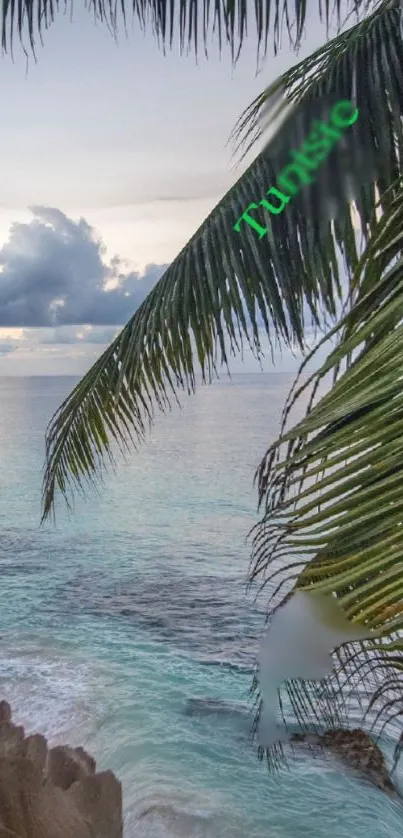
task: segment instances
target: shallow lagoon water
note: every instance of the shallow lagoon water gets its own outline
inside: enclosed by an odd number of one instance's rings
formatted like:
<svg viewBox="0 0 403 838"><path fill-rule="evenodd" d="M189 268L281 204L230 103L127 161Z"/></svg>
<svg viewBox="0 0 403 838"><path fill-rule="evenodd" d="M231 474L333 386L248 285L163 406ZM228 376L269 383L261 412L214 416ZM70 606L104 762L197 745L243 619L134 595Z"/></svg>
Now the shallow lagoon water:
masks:
<svg viewBox="0 0 403 838"><path fill-rule="evenodd" d="M289 770L270 777L250 741L249 688L263 617L245 594L244 582L251 549L244 538L257 519L253 475L260 458L276 431L290 375L238 376L199 390L194 398L183 398L183 410L158 419L148 443L84 502L78 495L73 518L59 505L56 526L39 527L44 428L52 412L75 382L64 378L0 379L1 546L0 627L1 644L0 675L1 695L12 703L15 719L31 730L42 730L52 741L84 745L97 759L99 768L111 767L123 781L127 838L347 838L401 836L403 827L403 805L342 771L335 763L300 754Z"/></svg>

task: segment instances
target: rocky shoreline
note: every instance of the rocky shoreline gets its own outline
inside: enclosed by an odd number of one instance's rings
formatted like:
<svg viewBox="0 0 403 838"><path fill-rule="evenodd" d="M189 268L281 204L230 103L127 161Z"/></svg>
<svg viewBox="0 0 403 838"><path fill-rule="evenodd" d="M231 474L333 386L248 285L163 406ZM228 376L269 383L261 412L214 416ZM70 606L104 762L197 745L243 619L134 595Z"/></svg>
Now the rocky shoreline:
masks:
<svg viewBox="0 0 403 838"><path fill-rule="evenodd" d="M95 760L82 747L57 746L49 749L45 736L38 734L25 736L24 727L13 724L11 708L7 701L0 701L0 838L123 838L122 785L111 771L97 772Z"/></svg>
<svg viewBox="0 0 403 838"><path fill-rule="evenodd" d="M81 747L73 748L67 745L49 748L45 737L39 733L25 736L24 727L13 724L11 706L5 701L0 701L0 838L123 838L122 785L111 770L97 772L95 759ZM368 734L359 729L326 731L322 736L302 733L293 733L290 738L294 746L319 746L333 753L353 773L391 795L402 798L391 778L382 751ZM195 709L192 704L189 711Z"/></svg>
<svg viewBox="0 0 403 838"><path fill-rule="evenodd" d="M394 796L401 797L400 793L393 782L386 764L385 758L379 747L374 741L369 734L358 728L353 730L343 729L328 730L322 735L295 733L290 736L291 743L304 743L315 746L319 746L330 752L339 759L344 766L353 771L355 775L369 782L381 790Z"/></svg>

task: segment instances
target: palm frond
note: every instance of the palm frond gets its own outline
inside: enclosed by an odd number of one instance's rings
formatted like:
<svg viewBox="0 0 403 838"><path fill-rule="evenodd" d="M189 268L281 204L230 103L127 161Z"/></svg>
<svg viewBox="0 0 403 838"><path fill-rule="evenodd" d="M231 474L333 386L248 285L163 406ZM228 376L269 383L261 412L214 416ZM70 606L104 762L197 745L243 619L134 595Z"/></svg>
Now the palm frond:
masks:
<svg viewBox="0 0 403 838"><path fill-rule="evenodd" d="M238 59L246 34L248 26L252 20L256 27L258 56L266 54L269 32L273 31L274 46L277 51L284 25L293 47L298 48L306 25L307 0L256 0L252 3L229 0L163 0L157 3L153 0L119 0L85 0L84 7L91 12L95 20L105 24L114 36L118 34L120 22L125 29L130 16L135 17L142 30L150 28L164 50L167 45L172 48L175 33L179 36L180 50L193 47L197 56L201 28L203 33L203 43L206 53L211 34L211 23L218 34L220 53L224 41L230 46L233 62ZM42 38L43 31L48 29L59 12L75 8L72 0L3 0L0 12L3 50L11 50L16 36L22 41L27 34L31 50L35 50L36 38ZM346 3L341 0L318 0L317 6L320 19L324 19L328 28L332 15L336 14L336 20L340 23L342 10L345 14L364 12L370 4L368 0L350 0Z"/></svg>
<svg viewBox="0 0 403 838"><path fill-rule="evenodd" d="M227 365L229 356L242 352L246 341L255 357L262 358L261 329L273 342L280 340L290 345L297 343L304 347L304 303L307 299L313 315L322 307L335 312L335 300L332 283L326 281L329 269L317 272L326 280L317 281L306 271L300 255L295 252L293 265L290 253L282 271L276 274L277 265L264 247L258 248L254 242L250 251L240 245L227 212L219 205L169 268L128 323L55 414L47 431L46 444L47 463L44 484L44 519L51 510L57 486L65 497L70 478L77 485L102 473L106 457L112 458L112 442L125 451L129 443L141 440L153 419L155 404L161 411L170 407L170 398L177 398L177 391L194 392L196 370L201 369L203 380L210 382L222 365ZM305 285L297 283L301 276L305 279ZM320 263L320 254L315 254L315 261Z"/></svg>
<svg viewBox="0 0 403 838"><path fill-rule="evenodd" d="M349 273L357 264L359 254L349 200L334 223L325 216L323 200L314 183L272 223L267 215L259 220L270 227L270 235L260 240L247 224L242 232L233 229L245 208L266 193L287 157L295 123L301 131L307 98L311 109L322 104L308 91L272 140L222 200L183 249L138 311L54 416L47 433L47 462L44 485L44 518L50 513L57 486L65 496L70 478L77 484L87 476L94 479L102 470L106 455L111 457L111 440L126 448L127 442L141 440L153 415L155 403L164 410L169 404L169 393L175 397L179 389L194 391L196 365L201 365L204 379L209 382L219 367L247 341L257 356L261 354L261 330L274 340L303 348L307 314L317 328L325 317L335 318L342 293L338 255L341 250ZM324 49L330 52L336 43L330 90L351 99L352 66L357 72L375 48L383 55L390 48L393 72L378 64L358 96L368 95L368 107L359 99L363 112L355 126L370 132L374 163L373 179L361 187L357 204L364 236L367 236L377 188L386 207L385 187L400 166L401 140L400 116L396 116L399 97L403 100L403 78L394 56L403 54L400 29L390 30L401 19L394 7L371 18L363 29L356 27L341 45L337 39ZM395 125L400 130L398 148L392 143L385 155L385 139ZM339 175L338 160L331 153L329 168ZM390 109L382 110L390 81ZM373 123L371 113L378 112L384 122Z"/></svg>
<svg viewBox="0 0 403 838"><path fill-rule="evenodd" d="M265 512L254 533L251 581L258 579L269 597L269 614L279 607L293 588L335 594L349 619L376 631L380 639L342 647L335 656L335 675L322 685L322 699L334 724L339 724L338 711L345 710L351 697L356 697L358 684L366 701L365 715L372 712L372 723L380 731L403 711L403 477L403 192L401 181L396 196L379 222L373 221L371 239L356 269L351 286L351 308L322 343L337 335L339 343L316 373L293 390L286 405L281 435L267 452L258 470L259 497ZM335 380L331 389L310 405L304 418L287 431L288 413L299 398L327 380L331 374ZM308 714L302 703L312 697L312 685L301 682L287 686L293 710L300 723L305 724ZM312 702L317 719L324 714L318 703ZM295 564L298 578L294 584L291 571ZM401 743L397 743L396 758L401 752Z"/></svg>
<svg viewBox="0 0 403 838"><path fill-rule="evenodd" d="M303 136L307 135L310 127L312 103L325 102L329 95L353 101L361 113L356 125L355 142L350 144L351 173L362 173L364 154L366 163L371 162L371 168L364 179L369 182L378 181L381 192L398 177L402 154L402 102L403 80L401 67L403 18L400 0L383 0L374 12L351 28L326 43L306 59L298 63L275 80L248 106L238 120L231 135L235 154L242 152L242 158L246 156L258 141L262 142L266 133L262 129L262 116L273 101L273 116L279 117L283 111L293 105L288 121L291 125L297 114L303 126ZM335 152L331 157L338 178L342 175L347 161ZM359 194L359 207L371 200L370 214L373 210L373 200L363 192ZM273 143L269 142L270 155L273 156ZM294 131L293 142L295 148L297 135ZM287 136L288 131L284 131L282 137ZM282 101L277 104L282 93Z"/></svg>

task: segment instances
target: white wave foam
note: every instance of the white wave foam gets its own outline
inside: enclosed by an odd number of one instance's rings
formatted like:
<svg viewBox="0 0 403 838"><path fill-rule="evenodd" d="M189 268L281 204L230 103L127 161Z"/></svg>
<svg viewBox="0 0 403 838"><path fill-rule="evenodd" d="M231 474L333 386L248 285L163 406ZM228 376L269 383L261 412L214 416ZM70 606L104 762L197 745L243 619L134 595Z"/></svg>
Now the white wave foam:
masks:
<svg viewBox="0 0 403 838"><path fill-rule="evenodd" d="M102 711L96 696L100 692L96 688L96 672L88 664L31 642L26 643L3 655L0 661L0 697L7 700L12 708L14 721L24 725L27 732L42 732L52 744L68 741L72 744L81 744L88 741L95 729L95 719Z"/></svg>
<svg viewBox="0 0 403 838"><path fill-rule="evenodd" d="M228 817L227 828L225 822L226 816L224 807L218 799L212 799L211 795L192 795L186 796L176 791L167 792L156 795L149 794L136 802L136 806L129 814L125 823L128 838L214 838L218 835L228 835L228 838L244 838L244 832L237 829Z"/></svg>

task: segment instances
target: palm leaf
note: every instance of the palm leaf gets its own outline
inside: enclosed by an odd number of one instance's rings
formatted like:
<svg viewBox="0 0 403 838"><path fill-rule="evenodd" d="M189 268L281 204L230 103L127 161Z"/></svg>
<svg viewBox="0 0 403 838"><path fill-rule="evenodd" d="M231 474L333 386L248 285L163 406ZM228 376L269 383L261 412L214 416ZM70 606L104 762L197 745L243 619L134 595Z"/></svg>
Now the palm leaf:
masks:
<svg viewBox="0 0 403 838"><path fill-rule="evenodd" d="M339 711L347 712L349 701L359 687L366 699L365 716L372 711L372 723L379 732L403 711L403 509L403 192L400 181L396 196L381 221L373 223L371 240L356 269L351 286L351 309L321 344L337 335L339 341L319 370L292 392L285 409L282 433L267 452L258 470L259 496L265 512L254 533L251 581L261 579L261 589L269 591L269 616L283 603L293 588L335 594L349 619L376 631L381 640L344 646L335 656L335 675L320 687L322 706L312 699L314 686L304 682L287 684L292 708L302 726L308 715L303 703L310 699L315 716L323 719L324 707L333 724L339 724ZM298 399L325 381L331 373L336 381L328 392L309 406L305 417L290 429L286 428L288 414ZM296 584L291 576L294 566L297 570ZM398 740L396 758L402 750Z"/></svg>
<svg viewBox="0 0 403 838"><path fill-rule="evenodd" d="M274 46L277 51L284 23L291 42L297 49L299 45L306 23L307 0L257 0L252 4L230 0L177 0L163 0L157 3L153 0L133 0L129 2L110 0L86 0L85 7L92 13L94 20L105 24L116 38L120 23L126 28L129 16L135 17L142 30L150 27L164 49L167 44L172 48L174 33L179 34L181 53L185 46L194 48L197 56L201 27L203 31L203 43L205 51L211 34L211 22L213 22L213 32L217 28L220 52L223 40L230 45L233 61L238 58L245 38L248 24L253 21L256 27L258 54L266 55L269 31L273 28ZM47 30L61 10L67 11L68 0L2 0L0 14L3 50L11 50L16 34L23 43L24 34L28 35L30 47L34 50L37 37L42 37L43 30ZM369 4L368 0L348 0L347 4L337 0L318 0L317 6L320 17L329 26L331 14L336 13L339 23L341 10L348 13L364 10ZM70 0L70 9L74 9L74 2Z"/></svg>
<svg viewBox="0 0 403 838"><path fill-rule="evenodd" d="M368 173L367 180L372 184L374 180L378 180L381 193L398 175L403 145L401 117L403 100L401 64L402 44L402 10L400 0L382 0L376 11L350 29L330 41L280 76L251 103L238 120L231 136L235 145L235 152L243 151L243 157L264 137L261 126L261 116L272 100L277 103L281 91L283 100L274 112L277 117L292 103L299 103L301 107L292 111L291 120L300 109L305 137L309 130L311 117L309 105L332 94L353 101L360 111L355 143L350 146L352 172L362 170L362 151L368 151L375 170ZM335 153L332 160L337 169L337 178L342 177L345 161ZM366 204L371 193L361 192L359 205ZM377 151L382 145L382 152L378 156ZM368 215L363 208L367 225ZM269 148L272 156L273 151L271 142Z"/></svg>
<svg viewBox="0 0 403 838"><path fill-rule="evenodd" d="M274 137L192 237L137 312L56 413L47 432L46 467L44 486L44 519L50 513L58 487L65 496L70 480L81 486L84 477L95 478L102 470L106 458L111 457L111 440L126 448L128 441L141 440L154 414L155 403L164 410L181 389L191 392L195 389L195 371L200 364L204 380L209 382L221 364L227 364L229 354L238 352L246 339L256 356L261 357L261 330L273 341L304 348L304 331L308 317L317 328L327 316L334 319L342 292L338 259L340 247L349 272L356 266L359 254L348 200L336 223L324 219L320 195L305 189L301 204L292 202L272 226L271 235L260 240L248 226L241 236L233 227L246 206L265 193L287 155L295 117L303 124L306 101L314 102L312 90L308 89ZM401 132L385 153L385 139L399 124L399 103L403 98L403 78L395 56L403 54L400 30L400 12L383 4L380 12L346 34L342 43L338 38L321 50L331 64L324 64L323 75L332 74L329 90L335 90L336 79L342 99L352 97L352 80L375 49L384 57L386 42L391 56L391 71L382 58L363 89L357 89L357 99L364 113L356 125L367 132L373 153L374 169L372 181L360 187L357 203L365 238L368 232L378 187L385 207L388 199L383 190L400 164ZM338 155L332 159L331 167L338 173ZM371 112L379 113L380 123L372 122ZM387 108L385 86L391 84ZM298 78L303 79L303 65L298 65Z"/></svg>

